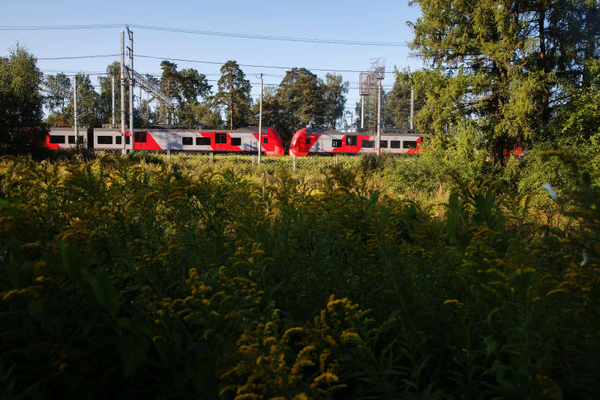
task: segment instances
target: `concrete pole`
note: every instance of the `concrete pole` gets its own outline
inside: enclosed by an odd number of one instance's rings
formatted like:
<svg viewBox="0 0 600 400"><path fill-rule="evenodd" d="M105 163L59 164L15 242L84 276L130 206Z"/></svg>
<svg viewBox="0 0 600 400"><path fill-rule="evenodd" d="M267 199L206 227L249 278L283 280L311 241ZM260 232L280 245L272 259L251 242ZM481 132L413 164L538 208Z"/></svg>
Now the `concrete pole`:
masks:
<svg viewBox="0 0 600 400"><path fill-rule="evenodd" d="M413 125L414 109L414 90L415 89L411 88L411 102L410 125L410 129L413 129Z"/></svg>
<svg viewBox="0 0 600 400"><path fill-rule="evenodd" d="M364 96L361 96L361 129L364 129Z"/></svg>
<svg viewBox="0 0 600 400"><path fill-rule="evenodd" d="M114 77L111 77L111 82L112 90L111 95L112 115L112 125L115 125L115 98L114 94L115 90L115 86Z"/></svg>
<svg viewBox="0 0 600 400"><path fill-rule="evenodd" d="M74 123L74 130L76 142L76 146L78 150L79 147L79 139L78 122L77 101L77 76L73 76L73 101Z"/></svg>
<svg viewBox="0 0 600 400"><path fill-rule="evenodd" d="M125 117L125 68L124 61L125 57L124 42L124 32L125 31L121 30L121 70L120 74L121 94L121 122L122 142L123 146L122 153L124 155L126 154L126 150Z"/></svg>
<svg viewBox="0 0 600 400"><path fill-rule="evenodd" d="M377 154L380 155L381 153L380 143L381 141L381 96L382 86L381 79L379 79L379 83L378 104L378 113L377 134Z"/></svg>
<svg viewBox="0 0 600 400"><path fill-rule="evenodd" d="M134 72L133 59L133 32L127 27L129 38L129 80L130 84L129 97L129 119L131 147L132 151L134 150L134 145L135 139L133 122L134 112L133 97L134 87L133 70Z"/></svg>
<svg viewBox="0 0 600 400"><path fill-rule="evenodd" d="M258 141L259 139L258 150L258 165L262 164L261 163L262 143L262 109L263 87L263 75L262 72L260 76L261 80L261 91L260 95L259 116L259 134Z"/></svg>

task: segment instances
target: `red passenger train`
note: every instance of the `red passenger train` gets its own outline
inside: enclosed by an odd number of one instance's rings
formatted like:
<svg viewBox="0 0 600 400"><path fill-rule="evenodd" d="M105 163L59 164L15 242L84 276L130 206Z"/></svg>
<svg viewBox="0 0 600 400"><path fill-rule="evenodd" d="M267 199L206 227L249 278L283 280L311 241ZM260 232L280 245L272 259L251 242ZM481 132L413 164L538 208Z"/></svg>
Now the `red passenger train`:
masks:
<svg viewBox="0 0 600 400"><path fill-rule="evenodd" d="M235 130L218 130L196 131L185 129L180 129L159 128L134 130L134 150L154 150L163 151L170 150L174 151L256 153L258 149L259 134L257 129L249 128L243 128ZM123 149L123 140L125 139L127 149L132 150L129 130L123 136L120 130L103 128L94 128L80 135L80 144L89 149L101 151L117 151ZM76 146L76 138L72 128L52 128L46 138L46 146L50 148L72 148ZM282 140L278 133L272 128L263 129L261 149L267 156L280 156L284 154Z"/></svg>
<svg viewBox="0 0 600 400"><path fill-rule="evenodd" d="M377 149L376 145L377 135L366 132L339 132L335 130L311 130L304 128L294 134L290 146L289 155L294 156L306 156L310 154L341 154L376 153ZM419 153L421 147L422 141L425 136L412 129L389 129L382 130L380 142L381 152L390 154Z"/></svg>

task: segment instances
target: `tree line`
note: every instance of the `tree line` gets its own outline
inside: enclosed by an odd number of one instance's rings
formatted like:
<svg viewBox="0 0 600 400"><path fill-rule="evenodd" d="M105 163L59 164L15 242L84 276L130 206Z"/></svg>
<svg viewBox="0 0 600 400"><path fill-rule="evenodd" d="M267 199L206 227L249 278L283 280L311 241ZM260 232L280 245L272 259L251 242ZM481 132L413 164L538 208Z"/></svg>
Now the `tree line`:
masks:
<svg viewBox="0 0 600 400"><path fill-rule="evenodd" d="M252 85L236 61L228 61L221 67L221 76L215 87L197 69L179 69L176 63L165 60L160 63L162 73L160 78L146 74L146 78L174 100L176 122L194 129L231 129L259 125L259 103L250 96ZM360 103L357 103L359 117L349 123L350 112L346 110L349 83L336 74L326 74L324 80L305 68L289 69L278 86L265 86L263 94L262 126L270 126L278 131L285 143L289 143L293 134L302 127L345 130L360 126ZM6 143L23 127L37 127L40 141L49 127L73 127L74 123L72 90L73 78L62 73L44 76L37 67L35 57L17 45L7 57L2 57L2 82L20 82L18 87L2 86L2 111L7 112L12 109L17 115L23 115L18 109L29 112L29 119L3 119L1 142ZM112 123L113 88L111 83L114 78L115 123L120 124L121 109L120 100L120 64L115 61L107 66L105 74L98 79L99 91L88 74L77 73L78 120L81 127L97 127ZM383 126L390 128L408 126L410 86L406 81L408 72L397 72L399 77L392 91L383 95ZM140 96L134 88L135 99L133 113L135 127L142 128L168 122L168 110L148 94ZM376 121L376 107L371 107L373 100L368 97L365 109L365 121ZM129 84L126 80L125 97L129 98ZM128 99L125 103L125 112L129 113ZM42 119L44 108L48 111L46 117ZM19 98L21 102L15 102L12 98Z"/></svg>

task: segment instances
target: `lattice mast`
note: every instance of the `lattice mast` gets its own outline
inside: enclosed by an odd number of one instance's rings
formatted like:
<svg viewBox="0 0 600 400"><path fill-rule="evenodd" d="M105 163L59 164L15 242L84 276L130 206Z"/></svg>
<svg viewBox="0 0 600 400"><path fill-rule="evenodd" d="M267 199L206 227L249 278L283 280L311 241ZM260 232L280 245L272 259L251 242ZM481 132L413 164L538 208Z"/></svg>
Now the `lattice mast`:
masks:
<svg viewBox="0 0 600 400"><path fill-rule="evenodd" d="M126 78L129 82L129 124L131 147L133 151L135 138L133 123L133 107L134 85L140 86L140 103L142 99L142 90L152 95L160 104L167 113L167 121L170 125L174 118L174 100L166 93L162 90L160 86L151 80L135 71L133 67L134 58L133 55L133 32L126 26L129 39L129 46L125 47L125 37L123 29L120 33L121 35L121 129L123 137L123 147L122 151L124 155L127 150L125 134L125 84ZM129 57L129 65L125 65L125 50L127 50Z"/></svg>
<svg viewBox="0 0 600 400"><path fill-rule="evenodd" d="M381 82L384 78L385 74L385 58L375 58L371 60L371 66L368 72L360 72L361 116L361 128L364 128L364 97L369 96L367 101L369 118L368 129L369 132L377 132L377 154L381 153L380 145L381 137ZM377 120L374 119L375 109L377 109ZM374 96L377 92L377 97Z"/></svg>

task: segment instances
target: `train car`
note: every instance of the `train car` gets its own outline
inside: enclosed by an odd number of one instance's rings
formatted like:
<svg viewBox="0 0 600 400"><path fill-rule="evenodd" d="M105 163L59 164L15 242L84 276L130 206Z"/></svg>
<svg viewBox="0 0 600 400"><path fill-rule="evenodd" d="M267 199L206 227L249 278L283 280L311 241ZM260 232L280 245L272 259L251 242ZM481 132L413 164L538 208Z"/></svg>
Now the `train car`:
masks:
<svg viewBox="0 0 600 400"><path fill-rule="evenodd" d="M46 135L45 146L49 148L60 149L73 149L77 147L77 139L73 128L64 128L60 127L58 128L54 128ZM79 132L79 145L84 147L88 146L89 137L87 129L81 129Z"/></svg>
<svg viewBox="0 0 600 400"><path fill-rule="evenodd" d="M289 155L294 156L306 156L310 154L342 154L377 153L376 143L377 135L366 132L339 132L335 130L310 130L303 128L294 134L290 146ZM412 129L389 129L382 130L380 146L382 153L400 154L407 153L419 153L421 144L424 137L425 136Z"/></svg>
<svg viewBox="0 0 600 400"><path fill-rule="evenodd" d="M205 152L243 152L253 153L257 152L259 135L254 129L244 128L231 131L221 130L215 130L199 132L186 129L176 129L163 128L159 129L146 129L134 130L134 150L167 150ZM127 149L131 149L130 131L126 131L124 137L118 129L94 128L92 135L88 138L89 148L100 151L117 151L123 149L123 139ZM261 150L268 156L279 156L284 154L282 141L278 133L272 128L263 129ZM63 128L54 128L48 136L47 143L48 147L69 147L57 145L57 142L71 141L62 132Z"/></svg>

